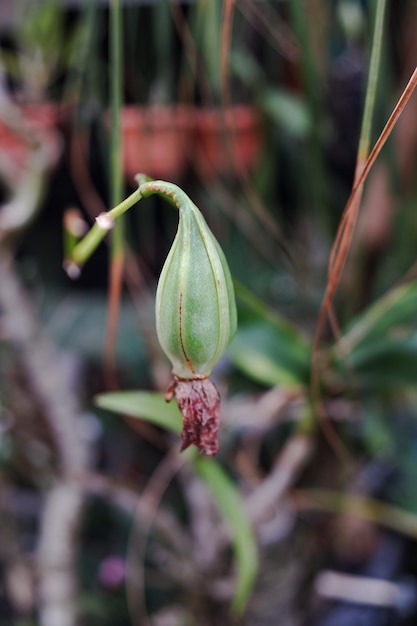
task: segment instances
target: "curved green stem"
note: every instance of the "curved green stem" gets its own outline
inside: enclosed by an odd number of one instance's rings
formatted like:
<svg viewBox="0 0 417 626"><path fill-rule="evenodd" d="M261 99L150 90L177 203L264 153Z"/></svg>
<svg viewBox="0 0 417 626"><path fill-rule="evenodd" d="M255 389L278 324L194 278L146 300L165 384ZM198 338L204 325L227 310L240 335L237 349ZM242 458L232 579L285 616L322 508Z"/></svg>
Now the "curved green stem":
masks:
<svg viewBox="0 0 417 626"><path fill-rule="evenodd" d="M169 182L158 180L153 180L142 174L137 174L136 179L138 184L138 188L124 200L107 212L101 214L96 218L96 222L90 230L74 247L65 261L65 266L69 275L74 275L89 258L104 238L108 232L112 230L117 220L140 200L153 194L159 194L181 211L184 207L191 210L194 205L184 191L176 185Z"/></svg>
<svg viewBox="0 0 417 626"><path fill-rule="evenodd" d="M96 218L96 222L90 230L74 247L69 253L69 257L65 259L65 268L70 276L74 276L78 275L80 269L90 257L109 231L112 230L118 218L119 218L131 208L142 198L157 193L173 204L178 208L184 203L190 202L185 193L178 187L171 183L163 181L155 181L142 174L137 174L136 179L138 184L138 188L124 200L107 212L100 215Z"/></svg>
<svg viewBox="0 0 417 626"><path fill-rule="evenodd" d="M100 215L94 225L81 241L75 246L69 259L65 260L67 265L72 264L79 269L87 261L112 227L113 223L136 203L141 199L142 194L139 186L130 196L106 213Z"/></svg>

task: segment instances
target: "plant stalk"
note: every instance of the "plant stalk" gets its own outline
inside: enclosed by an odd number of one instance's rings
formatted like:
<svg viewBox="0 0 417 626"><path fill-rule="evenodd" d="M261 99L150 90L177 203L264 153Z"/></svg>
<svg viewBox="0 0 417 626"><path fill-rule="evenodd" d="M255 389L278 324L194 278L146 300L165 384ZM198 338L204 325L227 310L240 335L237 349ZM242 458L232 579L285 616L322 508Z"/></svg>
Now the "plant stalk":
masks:
<svg viewBox="0 0 417 626"><path fill-rule="evenodd" d="M124 213L131 208L131 207L142 198L140 187L129 196L109 211L100 215L96 218L96 222L90 230L85 236L74 248L68 264L78 269L83 266L93 253L104 238L117 222Z"/></svg>

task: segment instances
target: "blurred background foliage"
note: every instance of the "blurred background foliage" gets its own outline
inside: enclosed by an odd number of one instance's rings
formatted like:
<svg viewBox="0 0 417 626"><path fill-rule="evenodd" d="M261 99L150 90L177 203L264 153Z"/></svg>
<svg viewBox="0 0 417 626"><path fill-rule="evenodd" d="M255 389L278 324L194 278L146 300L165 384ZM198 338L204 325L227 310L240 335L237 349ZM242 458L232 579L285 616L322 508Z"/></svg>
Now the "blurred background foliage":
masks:
<svg viewBox="0 0 417 626"><path fill-rule="evenodd" d="M132 1L20 0L0 3L0 548L0 626L153 625L217 624L337 626L415 624L417 612L417 495L415 484L417 458L417 363L416 202L417 100L412 96L366 181L359 217L334 303L334 317L313 353L316 325L328 278L329 255L354 180L365 95L370 81L376 81L376 103L370 119L372 148L416 65L417 7L412 0L387 1L383 32L375 32L376 14L385 12L377 0L254 0ZM214 375L222 396L221 450L215 461L178 453L179 414L161 399L170 379L170 369L157 344L153 317L155 285L176 230L177 214L154 196L127 214L124 229L124 270L113 369L105 356L114 328L107 312L116 295L107 295L112 262L106 243L97 250L74 282L63 269L69 237L78 239L97 215L111 206L110 103L115 61L110 49L112 11L121 10L121 106L119 111L125 196L135 188L134 173L141 172L179 184L199 206L224 249L236 282L240 329ZM371 42L383 37L379 71L369 69Z"/></svg>

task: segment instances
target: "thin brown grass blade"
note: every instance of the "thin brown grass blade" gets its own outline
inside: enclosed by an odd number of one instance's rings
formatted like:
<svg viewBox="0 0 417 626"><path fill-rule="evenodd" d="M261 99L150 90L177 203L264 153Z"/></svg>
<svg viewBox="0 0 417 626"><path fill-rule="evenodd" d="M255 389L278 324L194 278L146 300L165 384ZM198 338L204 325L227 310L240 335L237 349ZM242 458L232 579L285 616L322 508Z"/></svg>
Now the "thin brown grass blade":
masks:
<svg viewBox="0 0 417 626"><path fill-rule="evenodd" d="M320 381L319 350L327 319L331 317L333 328L335 323L335 319L332 310L333 299L343 271L352 240L355 226L359 212L361 196L364 183L371 169L417 85L417 66L401 95L392 113L366 161L358 161L353 188L344 210L330 255L327 285L320 310L313 344L311 376L311 395L325 435L333 449L342 459L346 459L346 451L340 439L324 418L323 406L320 399Z"/></svg>

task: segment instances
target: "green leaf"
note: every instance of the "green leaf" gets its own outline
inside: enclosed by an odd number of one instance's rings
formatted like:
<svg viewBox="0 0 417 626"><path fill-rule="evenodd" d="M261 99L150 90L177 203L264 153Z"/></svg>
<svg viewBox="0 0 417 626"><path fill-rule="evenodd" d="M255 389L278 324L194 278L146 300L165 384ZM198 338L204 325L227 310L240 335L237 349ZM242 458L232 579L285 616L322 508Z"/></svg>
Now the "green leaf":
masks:
<svg viewBox="0 0 417 626"><path fill-rule="evenodd" d="M343 351L349 353L348 360L357 377L358 385L379 387L384 386L395 387L415 384L415 374L417 366L417 282L415 281L391 290L372 305L352 323L342 340Z"/></svg>
<svg viewBox="0 0 417 626"><path fill-rule="evenodd" d="M291 387L308 385L310 373L311 345L309 341L298 328L282 316L271 310L249 290L240 283L235 280L235 289L239 304L239 323L237 333L228 350L228 354L234 365L249 377L258 382L269 386L282 385Z"/></svg>
<svg viewBox="0 0 417 626"><path fill-rule="evenodd" d="M343 343L350 349L361 343L373 341L377 339L386 338L388 334L400 326L417 327L417 280L393 289L373 304L350 325L347 332L343 338Z"/></svg>
<svg viewBox="0 0 417 626"><path fill-rule="evenodd" d="M182 420L180 412L175 402L167 403L162 395L154 392L136 391L124 391L122 392L113 392L96 395L94 399L95 404L100 408L110 411L127 415L145 420L157 426L169 429L179 434L181 433L182 425Z"/></svg>
<svg viewBox="0 0 417 626"><path fill-rule="evenodd" d="M208 487L228 527L235 554L237 574L237 585L232 607L235 612L241 613L246 605L256 577L258 565L258 557L257 546L252 527L248 521L241 497L236 487L221 467L211 459L200 457L195 459L194 466L198 474Z"/></svg>
<svg viewBox="0 0 417 626"><path fill-rule="evenodd" d="M290 387L294 386L307 385L309 380L310 352L309 344L295 336L291 329L277 327L264 322L256 322L241 325L228 350L230 358L234 365L249 377L260 383L273 386L282 385Z"/></svg>
<svg viewBox="0 0 417 626"><path fill-rule="evenodd" d="M349 363L356 375L358 384L363 386L392 387L415 385L417 366L417 345L411 340L398 341L387 339L363 346L352 352L349 358Z"/></svg>
<svg viewBox="0 0 417 626"><path fill-rule="evenodd" d="M301 139L306 137L311 130L311 118L308 108L303 100L283 90L268 88L265 92L259 99L259 106L272 120L278 124L290 134Z"/></svg>

